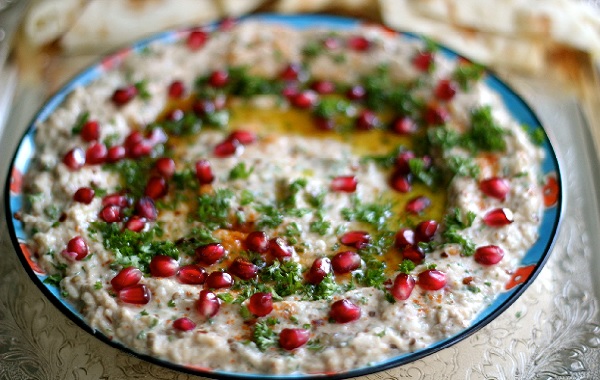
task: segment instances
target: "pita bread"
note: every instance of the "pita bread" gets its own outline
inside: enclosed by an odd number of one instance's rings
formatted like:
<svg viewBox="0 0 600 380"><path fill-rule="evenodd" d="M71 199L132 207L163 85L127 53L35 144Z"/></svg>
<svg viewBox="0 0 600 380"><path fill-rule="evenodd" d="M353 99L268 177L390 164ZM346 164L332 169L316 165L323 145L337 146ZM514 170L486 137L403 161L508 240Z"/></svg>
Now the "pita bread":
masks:
<svg viewBox="0 0 600 380"><path fill-rule="evenodd" d="M225 16L240 16L255 9L266 0L86 0L54 0L50 1L40 1L34 4L28 13L25 23L25 32L29 40L37 47L58 40L64 54L81 54L92 53L96 54L113 49L157 31L183 26L210 22Z"/></svg>
<svg viewBox="0 0 600 380"><path fill-rule="evenodd" d="M35 46L41 46L53 42L62 35L74 23L76 18L85 6L85 0L64 0L48 1L38 0L32 4L23 22L23 29L24 33L30 42Z"/></svg>
<svg viewBox="0 0 600 380"><path fill-rule="evenodd" d="M545 60L545 49L544 44L533 39L516 38L492 33L477 32L469 28L460 28L424 15L413 7L413 2L409 0L380 0L382 16L386 24L396 29L415 32L430 36L472 60L491 66L511 68L522 72L533 73L539 72L543 69Z"/></svg>
<svg viewBox="0 0 600 380"><path fill-rule="evenodd" d="M208 22L219 18L220 12L214 1L207 0L93 0L88 2L85 8L71 27L63 36L60 41L60 45L66 53L104 52L158 31L183 25L188 25Z"/></svg>
<svg viewBox="0 0 600 380"><path fill-rule="evenodd" d="M275 12L286 13L304 13L330 11L337 13L359 15L366 16L376 14L378 9L377 0L292 0L280 0L273 5L273 9Z"/></svg>
<svg viewBox="0 0 600 380"><path fill-rule="evenodd" d="M600 9L584 2L568 0L409 0L410 6L419 15L445 23L492 33L506 35L514 38L521 37L538 39L567 45L581 50L593 52L600 52Z"/></svg>
<svg viewBox="0 0 600 380"><path fill-rule="evenodd" d="M266 0L219 0L221 13L224 17L225 16L237 17L253 11L263 4Z"/></svg>

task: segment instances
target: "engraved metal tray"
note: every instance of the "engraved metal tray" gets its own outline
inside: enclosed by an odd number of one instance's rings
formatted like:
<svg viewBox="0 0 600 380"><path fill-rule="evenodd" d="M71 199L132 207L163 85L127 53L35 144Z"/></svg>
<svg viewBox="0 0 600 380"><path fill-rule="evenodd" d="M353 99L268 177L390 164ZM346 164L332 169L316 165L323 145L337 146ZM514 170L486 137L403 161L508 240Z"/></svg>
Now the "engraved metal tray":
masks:
<svg viewBox="0 0 600 380"><path fill-rule="evenodd" d="M363 377L367 379L536 379L546 378L567 379L600 379L600 317L598 311L600 296L600 229L599 193L600 186L598 158L589 127L576 100L554 84L541 80L536 81L507 75L505 79L531 104L554 143L564 178L564 216L555 247L546 266L535 281L514 304L492 323L460 343L407 365ZM3 199L0 203L0 358L0 379L196 379L200 377L180 373L145 362L109 346L91 336L68 319L45 298L23 269L10 243ZM10 156L34 113L38 109L46 95L40 86L17 77L17 88L4 129L0 124L0 178L7 178Z"/></svg>

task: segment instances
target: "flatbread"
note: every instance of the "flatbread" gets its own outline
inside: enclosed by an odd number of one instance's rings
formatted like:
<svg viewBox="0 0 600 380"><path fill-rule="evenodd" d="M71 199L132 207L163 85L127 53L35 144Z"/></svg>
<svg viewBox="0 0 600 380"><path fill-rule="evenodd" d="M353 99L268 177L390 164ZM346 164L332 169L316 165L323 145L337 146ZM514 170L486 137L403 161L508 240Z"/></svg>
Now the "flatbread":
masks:
<svg viewBox="0 0 600 380"><path fill-rule="evenodd" d="M535 73L539 72L543 69L545 60L545 47L542 42L529 38L521 38L485 32L476 31L469 28L460 27L439 21L434 18L425 16L416 9L412 1L408 0L380 0L382 16L386 24L396 29L421 33L435 39L460 53L470 59L488 65L514 69L522 72Z"/></svg>
<svg viewBox="0 0 600 380"><path fill-rule="evenodd" d="M236 17L252 11L262 4L266 0L87 0L54 0L50 1L39 1L33 4L25 19L25 33L29 41L37 47L57 40L64 53L69 55L91 53L98 54L118 47L158 31L182 26L206 23L228 16Z"/></svg>
<svg viewBox="0 0 600 380"><path fill-rule="evenodd" d="M109 50L161 30L172 28L177 26L204 23L220 18L220 12L216 2L208 0L91 0L87 5L76 21L60 40L60 45L66 53L72 53L101 52Z"/></svg>
<svg viewBox="0 0 600 380"><path fill-rule="evenodd" d="M564 0L408 0L408 4L419 15L445 23L491 33L515 37L532 38L563 44L586 51L595 52L600 52L600 9L582 1Z"/></svg>
<svg viewBox="0 0 600 380"><path fill-rule="evenodd" d="M75 21L77 17L85 7L85 0L65 0L47 1L39 0L31 4L23 23L23 31L29 42L34 46L41 46L52 42L62 36Z"/></svg>

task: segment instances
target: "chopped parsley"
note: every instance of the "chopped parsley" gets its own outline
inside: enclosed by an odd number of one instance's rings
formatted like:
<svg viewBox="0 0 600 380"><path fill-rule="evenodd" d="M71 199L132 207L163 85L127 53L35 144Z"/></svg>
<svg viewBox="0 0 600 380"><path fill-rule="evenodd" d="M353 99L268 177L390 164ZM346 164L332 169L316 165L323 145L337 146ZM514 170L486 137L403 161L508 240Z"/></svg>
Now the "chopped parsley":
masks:
<svg viewBox="0 0 600 380"><path fill-rule="evenodd" d="M397 158L400 152L406 149L402 146L398 146L390 151L389 153L381 155L368 155L361 157L361 163L372 162L379 166L383 168L388 169L392 168L396 163Z"/></svg>
<svg viewBox="0 0 600 380"><path fill-rule="evenodd" d="M481 65L473 63L467 64L461 64L457 66L452 75L453 79L457 82L461 89L465 91L469 89L473 83L479 81L485 73L485 68Z"/></svg>
<svg viewBox="0 0 600 380"><path fill-rule="evenodd" d="M148 81L145 79L134 83L134 85L137 91L138 96L143 100L146 101L151 99L151 95L148 89Z"/></svg>
<svg viewBox="0 0 600 380"><path fill-rule="evenodd" d="M118 173L121 179L122 187L128 190L128 192L133 198L137 199L143 196L148 177L154 164L153 160L149 157L145 157L134 160L121 160L115 163L105 164L104 167L109 170Z"/></svg>
<svg viewBox="0 0 600 380"><path fill-rule="evenodd" d="M253 167L247 168L245 162L241 162L232 168L229 174L229 180L246 179L251 175L254 170L254 168Z"/></svg>
<svg viewBox="0 0 600 380"><path fill-rule="evenodd" d="M87 111L82 113L78 116L76 121L71 130L73 135L75 135L80 134L82 130L84 125L88 122L89 118L89 111L88 113Z"/></svg>
<svg viewBox="0 0 600 380"><path fill-rule="evenodd" d="M303 278L300 265L296 262L290 261L283 262L275 261L272 265L263 269L260 274L260 279L265 283L272 283L273 289L279 296L284 297L299 293L303 287Z"/></svg>
<svg viewBox="0 0 600 380"><path fill-rule="evenodd" d="M470 256L474 254L476 246L474 242L460 234L459 231L471 226L476 216L473 212L469 211L463 216L459 208L454 208L453 211L445 216L444 221L446 228L442 235L445 240L445 243L452 243L461 245L463 255Z"/></svg>
<svg viewBox="0 0 600 380"><path fill-rule="evenodd" d="M406 259L405 259L399 264L398 269L401 273L408 274L409 274L414 270L416 266L414 262L410 260Z"/></svg>
<svg viewBox="0 0 600 380"><path fill-rule="evenodd" d="M467 137L462 144L473 151L481 151L500 152L506 150L506 144L503 137L507 132L494 121L492 114L491 106L483 106L472 111L471 116L471 129Z"/></svg>
<svg viewBox="0 0 600 380"><path fill-rule="evenodd" d="M265 320L266 321L259 321L255 324L252 336L252 340L255 344L259 350L264 351L272 347L277 346L278 342L278 335L269 327L269 323Z"/></svg>
<svg viewBox="0 0 600 380"><path fill-rule="evenodd" d="M361 272L357 272L354 276L358 283L364 286L369 287L373 287L379 289L383 289L383 284L387 278L385 274L386 265L384 261L378 260L375 256L369 255L363 255L362 257L366 264L366 268Z"/></svg>
<svg viewBox="0 0 600 380"><path fill-rule="evenodd" d="M218 228L223 228L229 226L230 202L234 196L234 192L230 189L216 189L213 194L203 194L198 197L197 217L198 221L202 222L205 226L211 230Z"/></svg>
<svg viewBox="0 0 600 380"><path fill-rule="evenodd" d="M117 223L108 223L97 221L90 224L89 230L92 235L101 234L103 247L115 254L115 264L122 267L135 266L144 272L148 272L148 267L151 260L155 255L166 255L177 259L179 256L179 251L174 242L169 241L155 240L162 235L162 230L157 226L150 230L138 233L127 229L122 230Z"/></svg>
<svg viewBox="0 0 600 380"><path fill-rule="evenodd" d="M388 220L392 215L391 210L392 206L391 203L361 203L358 197L354 196L352 199L352 208L343 208L341 211L343 218L347 221L356 221L366 223L372 226L377 230L382 229L388 221Z"/></svg>

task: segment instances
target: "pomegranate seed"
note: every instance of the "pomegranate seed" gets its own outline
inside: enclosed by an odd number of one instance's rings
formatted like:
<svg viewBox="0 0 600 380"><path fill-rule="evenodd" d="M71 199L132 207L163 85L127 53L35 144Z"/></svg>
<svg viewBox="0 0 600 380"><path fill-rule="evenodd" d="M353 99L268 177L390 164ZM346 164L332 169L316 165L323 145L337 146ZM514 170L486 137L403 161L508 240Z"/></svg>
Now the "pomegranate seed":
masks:
<svg viewBox="0 0 600 380"><path fill-rule="evenodd" d="M121 211L119 207L114 205L108 205L110 206L106 206L100 211L99 216L101 219L108 223L113 223L122 221L121 220Z"/></svg>
<svg viewBox="0 0 600 380"><path fill-rule="evenodd" d="M438 270L432 269L428 269L418 274L418 284L421 288L425 290L429 290L433 291L441 289L446 285L447 281L446 274Z"/></svg>
<svg viewBox="0 0 600 380"><path fill-rule="evenodd" d="M143 276L142 271L135 267L128 267L123 269L111 280L111 284L114 290L119 291L127 287L135 285L139 283Z"/></svg>
<svg viewBox="0 0 600 380"><path fill-rule="evenodd" d="M474 258L476 262L482 265L492 265L496 264L501 261L504 256L504 251L500 247L493 245L490 245L477 248L475 253Z"/></svg>
<svg viewBox="0 0 600 380"><path fill-rule="evenodd" d="M269 248L269 241L267 236L265 232L261 231L253 231L246 236L245 242L246 248L251 251L259 253L266 253Z"/></svg>
<svg viewBox="0 0 600 380"><path fill-rule="evenodd" d="M168 185L166 181L163 177L157 176L152 176L148 181L145 190L145 195L153 199L158 199L163 197L167 194L168 190Z"/></svg>
<svg viewBox="0 0 600 380"><path fill-rule="evenodd" d="M313 121L317 129L323 131L330 131L334 129L335 127L335 123L333 119L324 117L315 116L314 118L313 116Z"/></svg>
<svg viewBox="0 0 600 380"><path fill-rule="evenodd" d="M351 100L362 100L366 95L366 90L363 86L359 85L354 85L348 89L346 93L346 97Z"/></svg>
<svg viewBox="0 0 600 380"><path fill-rule="evenodd" d="M89 142L93 141L98 140L99 136L99 125L97 121L93 120L89 121L87 121L82 127L80 134L81 138L86 141Z"/></svg>
<svg viewBox="0 0 600 380"><path fill-rule="evenodd" d="M259 268L253 263L239 257L231 263L227 271L243 280L248 280L254 278L258 275Z"/></svg>
<svg viewBox="0 0 600 380"><path fill-rule="evenodd" d="M73 148L64 155L62 162L71 170L76 170L80 169L84 165L86 161L86 157L84 151L80 148Z"/></svg>
<svg viewBox="0 0 600 380"><path fill-rule="evenodd" d="M136 215L134 215L126 222L125 227L127 229L134 232L139 232L143 230L146 224L146 220Z"/></svg>
<svg viewBox="0 0 600 380"><path fill-rule="evenodd" d="M236 140L226 140L214 146L213 153L214 155L221 158L230 157L240 152L242 147L240 143Z"/></svg>
<svg viewBox="0 0 600 380"><path fill-rule="evenodd" d="M357 118L355 123L358 130L371 130L377 128L379 125L379 119L373 111L364 109L360 112Z"/></svg>
<svg viewBox="0 0 600 380"><path fill-rule="evenodd" d="M112 102L117 106L122 106L130 102L138 93L137 88L133 85L128 85L128 86L116 89L113 94L111 98Z"/></svg>
<svg viewBox="0 0 600 380"><path fill-rule="evenodd" d="M298 328L285 328L280 332L279 337L279 345L284 349L290 351L300 347L307 343L310 337L310 333L309 330Z"/></svg>
<svg viewBox="0 0 600 380"><path fill-rule="evenodd" d="M211 244L204 245L196 248L195 253L198 260L206 265L210 265L215 263L220 260L223 256L227 254L227 252L223 246L219 243L209 243Z"/></svg>
<svg viewBox="0 0 600 380"><path fill-rule="evenodd" d="M129 150L135 145L143 141L144 137L140 131L132 131L126 138L123 145L128 150Z"/></svg>
<svg viewBox="0 0 600 380"><path fill-rule="evenodd" d="M335 92L336 88L335 83L330 81L324 80L320 80L312 83L311 88L312 89L319 94L330 94Z"/></svg>
<svg viewBox="0 0 600 380"><path fill-rule="evenodd" d="M185 115L184 111L178 108L176 108L166 114L165 119L169 121L179 121L183 119Z"/></svg>
<svg viewBox="0 0 600 380"><path fill-rule="evenodd" d="M175 80L169 85L168 89L168 93L169 97L174 99L178 99L182 98L186 90L183 82L179 80Z"/></svg>
<svg viewBox="0 0 600 380"><path fill-rule="evenodd" d="M154 202L152 198L146 196L142 198L137 202L136 207L136 211L139 216L145 218L150 221L156 220L158 213Z"/></svg>
<svg viewBox="0 0 600 380"><path fill-rule="evenodd" d="M355 51L364 51L368 50L371 46L371 43L368 39L363 36L351 36L347 41L347 46L351 49Z"/></svg>
<svg viewBox="0 0 600 380"><path fill-rule="evenodd" d="M340 323L347 323L359 319L361 315L361 308L350 301L346 299L342 299L333 303L330 310L329 315L335 322Z"/></svg>
<svg viewBox="0 0 600 380"><path fill-rule="evenodd" d="M405 116L396 119L392 122L391 129L394 132L401 135L408 135L412 134L416 132L418 128L418 126L412 118Z"/></svg>
<svg viewBox="0 0 600 380"><path fill-rule="evenodd" d="M247 307L250 312L258 317L262 317L268 315L273 309L273 305L272 294L268 292L259 292L252 295L249 299Z"/></svg>
<svg viewBox="0 0 600 380"><path fill-rule="evenodd" d="M178 280L183 284L198 285L204 284L206 280L207 276L206 270L202 267L194 264L191 264L180 267L176 275Z"/></svg>
<svg viewBox="0 0 600 380"><path fill-rule="evenodd" d="M106 161L110 163L114 163L119 161L124 158L125 158L126 154L126 150L125 147L121 146L113 146L109 148L108 148L107 152Z"/></svg>
<svg viewBox="0 0 600 380"><path fill-rule="evenodd" d="M483 220L486 225L493 227L501 227L510 224L514 221L513 214L511 210L507 208L498 208L490 211L484 216Z"/></svg>
<svg viewBox="0 0 600 380"><path fill-rule="evenodd" d="M412 62L415 68L422 72L428 72L432 68L434 61L434 57L432 53L433 52L426 51L420 52L415 55Z"/></svg>
<svg viewBox="0 0 600 380"><path fill-rule="evenodd" d="M102 205L105 206L117 206L121 208L129 206L129 199L124 195L118 193L114 193L105 196L102 201Z"/></svg>
<svg viewBox="0 0 600 380"><path fill-rule="evenodd" d="M106 146L102 143L98 142L93 142L88 148L86 152L86 163L92 165L101 164L105 162L107 154L107 150Z"/></svg>
<svg viewBox="0 0 600 380"><path fill-rule="evenodd" d="M301 79L305 76L302 71L303 71L301 65L296 63L291 63L285 67L281 72L279 75L279 78L285 81L297 81Z"/></svg>
<svg viewBox="0 0 600 380"><path fill-rule="evenodd" d="M74 201L81 203L87 204L91 203L95 195L95 191L92 188L88 187L82 187L77 190L73 196Z"/></svg>
<svg viewBox="0 0 600 380"><path fill-rule="evenodd" d="M141 305L146 304L150 301L151 297L151 293L149 289L143 284L137 284L121 289L118 293L118 298L123 302L133 304Z"/></svg>
<svg viewBox="0 0 600 380"><path fill-rule="evenodd" d="M416 215L422 213L425 209L431 205L431 201L428 197L424 196L418 196L408 201L405 207L405 211L411 214L415 214Z"/></svg>
<svg viewBox="0 0 600 380"><path fill-rule="evenodd" d="M189 33L186 42L187 47L191 50L197 50L204 46L207 41L209 37L208 33L202 30L194 30Z"/></svg>
<svg viewBox="0 0 600 380"><path fill-rule="evenodd" d="M209 77L208 82L210 86L219 88L223 87L228 84L229 80L229 75L227 71L223 70L216 70L211 73Z"/></svg>
<svg viewBox="0 0 600 380"><path fill-rule="evenodd" d="M353 247L357 249L361 249L366 247L370 242L371 237L368 232L364 231L349 231L340 237L340 242L345 245Z"/></svg>
<svg viewBox="0 0 600 380"><path fill-rule="evenodd" d="M304 90L291 97L290 101L294 107L302 109L306 109L310 108L316 104L318 100L318 95L315 91L311 90Z"/></svg>
<svg viewBox="0 0 600 380"><path fill-rule="evenodd" d="M149 141L145 140L142 141L136 144L134 144L128 152L128 156L131 158L138 158L150 155L152 151L153 147L153 146Z"/></svg>
<svg viewBox="0 0 600 380"><path fill-rule="evenodd" d="M404 259L406 259L411 261L417 264L421 263L425 257L425 254L423 250L417 245L409 245L402 248L401 254L402 253L403 260Z"/></svg>
<svg viewBox="0 0 600 380"><path fill-rule="evenodd" d="M200 184L211 184L214 180L214 176L212 170L211 163L207 160L198 160L195 165L196 173L196 177Z"/></svg>
<svg viewBox="0 0 600 380"><path fill-rule="evenodd" d="M162 157L157 159L155 163L155 167L157 171L162 177L166 178L170 178L174 175L176 168L175 163L173 159L168 157Z"/></svg>
<svg viewBox="0 0 600 380"><path fill-rule="evenodd" d="M338 38L329 36L331 37L328 37L323 40L323 46L329 50L333 50L339 48L341 45L340 41Z"/></svg>
<svg viewBox="0 0 600 380"><path fill-rule="evenodd" d="M447 109L440 106L432 105L428 105L424 112L424 118L425 122L429 125L442 125L446 123L449 119L450 115Z"/></svg>
<svg viewBox="0 0 600 380"><path fill-rule="evenodd" d="M455 96L457 91L457 87L456 83L448 79L444 79L439 81L434 90L435 97L440 100L445 101L449 101Z"/></svg>
<svg viewBox="0 0 600 380"><path fill-rule="evenodd" d="M392 285L389 290L392 295L395 299L399 301L403 301L409 298L415 286L416 282L413 276L403 273L401 273L396 276Z"/></svg>
<svg viewBox="0 0 600 380"><path fill-rule="evenodd" d="M419 223L415 229L415 237L418 242L430 242L433 238L438 228L438 223L434 220L428 220Z"/></svg>
<svg viewBox="0 0 600 380"><path fill-rule="evenodd" d="M200 292L198 301L196 303L196 309L201 316L208 318L212 317L218 313L220 306L220 302L218 297L214 293L210 291L205 289Z"/></svg>
<svg viewBox="0 0 600 380"><path fill-rule="evenodd" d="M165 131L161 128L160 127L156 127L151 129L149 133L147 133L147 140L150 144L154 146L155 145L164 143L168 141L168 136Z"/></svg>
<svg viewBox="0 0 600 380"><path fill-rule="evenodd" d="M330 187L332 191L339 192L346 192L351 193L356 191L357 185L357 181L356 177L352 176L340 176L333 178Z"/></svg>
<svg viewBox="0 0 600 380"><path fill-rule="evenodd" d="M205 99L202 99L195 101L192 106L193 111L196 115L201 117L210 114L214 113L217 110L215 102L211 100Z"/></svg>
<svg viewBox="0 0 600 380"><path fill-rule="evenodd" d="M409 193L412 189L412 175L403 173L401 170L395 170L392 174L389 183L391 188L399 192L404 193Z"/></svg>
<svg viewBox="0 0 600 380"><path fill-rule="evenodd" d="M345 251L336 254L331 260L331 264L335 273L340 274L345 274L357 269L361 266L361 258L359 254L355 252L351 251Z"/></svg>
<svg viewBox="0 0 600 380"><path fill-rule="evenodd" d="M69 251L66 249L65 249L61 251L61 255L66 259L70 261L76 261L77 259L77 253Z"/></svg>
<svg viewBox="0 0 600 380"><path fill-rule="evenodd" d="M298 94L299 92L298 85L295 83L287 83L285 87L282 90L282 91L281 95L285 98L290 102L291 102L292 98Z"/></svg>
<svg viewBox="0 0 600 380"><path fill-rule="evenodd" d="M282 238L278 237L270 240L269 243L269 248L270 252L276 259L283 260L289 259L293 255L294 251L293 247L288 245L286 241Z"/></svg>
<svg viewBox="0 0 600 380"><path fill-rule="evenodd" d="M196 327L196 323L194 322L190 319L186 317L176 319L173 323L173 328L177 330L186 332L192 330Z"/></svg>
<svg viewBox="0 0 600 380"><path fill-rule="evenodd" d="M216 271L211 273L206 277L205 286L212 289L225 288L231 287L233 284L233 279L229 273L220 271Z"/></svg>
<svg viewBox="0 0 600 380"><path fill-rule="evenodd" d="M404 150L398 154L396 158L395 165L396 168L398 173L406 175L410 173L410 163L409 165L410 160L415 158L415 156L414 152L408 150Z"/></svg>
<svg viewBox="0 0 600 380"><path fill-rule="evenodd" d="M179 266L178 262L173 258L169 256L163 255L157 255L151 258L149 266L150 272L153 277L169 277L173 276L177 273Z"/></svg>
<svg viewBox="0 0 600 380"><path fill-rule="evenodd" d="M395 245L396 247L401 249L414 244L415 242L415 236L414 231L408 228L402 228L396 233L395 240Z"/></svg>
<svg viewBox="0 0 600 380"><path fill-rule="evenodd" d="M67 251L75 253L76 255L75 259L80 260L84 259L88 255L89 249L88 251L88 246L84 239L80 236L76 236L69 241L67 245Z"/></svg>
<svg viewBox="0 0 600 380"><path fill-rule="evenodd" d="M232 29L236 24L237 23L235 19L230 17L226 17L220 22L219 26L219 30L222 31L228 31Z"/></svg>
<svg viewBox="0 0 600 380"><path fill-rule="evenodd" d="M257 139L256 133L252 131L246 130L236 130L231 132L227 138L227 140L234 140L238 141L241 145L246 145L254 143Z"/></svg>
<svg viewBox="0 0 600 380"><path fill-rule="evenodd" d="M331 272L331 259L324 257L315 259L313 263L306 276L307 280L310 284L317 285L322 282L325 277Z"/></svg>
<svg viewBox="0 0 600 380"><path fill-rule="evenodd" d="M480 182L479 185L480 190L486 195L503 201L510 190L510 185L508 180L500 177L491 177Z"/></svg>

